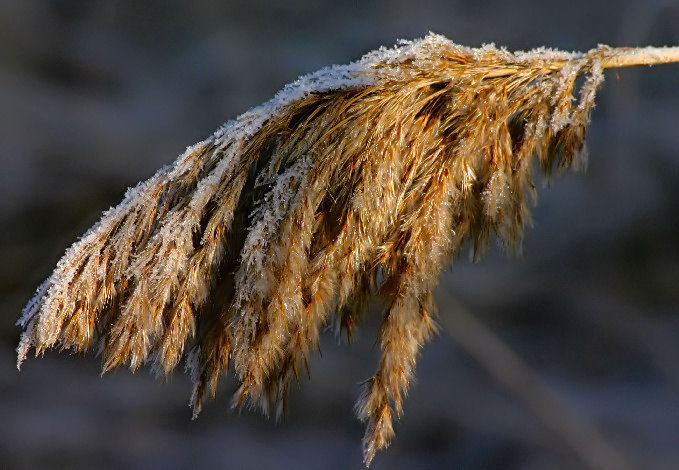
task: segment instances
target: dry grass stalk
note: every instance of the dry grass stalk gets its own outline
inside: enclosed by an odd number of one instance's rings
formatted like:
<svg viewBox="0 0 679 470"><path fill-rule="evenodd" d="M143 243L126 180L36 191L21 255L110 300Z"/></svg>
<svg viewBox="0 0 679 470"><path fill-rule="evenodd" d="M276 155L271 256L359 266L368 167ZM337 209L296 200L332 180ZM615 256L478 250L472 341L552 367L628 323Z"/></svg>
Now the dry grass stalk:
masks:
<svg viewBox="0 0 679 470"><path fill-rule="evenodd" d="M184 355L195 386L191 401L196 415L207 392L215 396L218 377L231 363L241 384L233 402L257 404L265 413L282 411L290 384L296 381L319 343L319 328L330 323L350 335L372 296L386 305L379 336L382 358L373 377L366 381L355 410L368 427L363 441L365 464L393 438L392 418L399 416L420 347L435 332L433 294L440 272L469 239L476 257L482 253L494 233L511 251L519 246L535 190L531 164L535 156L544 173L580 166L586 126L605 67L679 61L678 49L612 49L602 46L583 55L546 50L514 54L488 46L476 50L459 46L432 34L424 39L370 53L356 63L324 69L287 86L275 98L229 122L208 139L188 149L177 161L127 193L122 203L110 211L68 251L28 305L19 322L25 329L17 351L19 366L32 347L37 355L54 346L83 351L98 343L106 371L127 363L132 370L150 361L159 375L169 375ZM585 75L576 100L573 95L577 77Z"/></svg>
<svg viewBox="0 0 679 470"><path fill-rule="evenodd" d="M542 424L543 428L554 435L558 443L571 450L580 461L583 467L595 470L628 470L634 466L627 455L619 450L584 416L580 416L577 409L564 399L533 369L475 316L446 292L441 292L440 296L447 306L441 317L442 329L446 331L459 347L477 361L488 374L500 384L516 399Z"/></svg>

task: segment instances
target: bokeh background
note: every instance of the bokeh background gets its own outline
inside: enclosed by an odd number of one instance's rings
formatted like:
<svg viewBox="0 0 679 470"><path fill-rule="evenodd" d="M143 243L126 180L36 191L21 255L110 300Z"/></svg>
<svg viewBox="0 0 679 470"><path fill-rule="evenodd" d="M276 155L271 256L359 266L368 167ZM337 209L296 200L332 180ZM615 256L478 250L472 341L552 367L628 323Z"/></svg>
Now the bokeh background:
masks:
<svg viewBox="0 0 679 470"><path fill-rule="evenodd" d="M374 312L353 344L338 345L329 332L311 367L311 378L292 396L287 419L278 425L256 413L231 411L228 404L235 384L228 378L197 421L190 421L188 378L179 371L166 383L155 381L149 372L118 371L100 378L97 358L51 353L16 372L13 353L20 331L14 324L23 305L72 241L98 219L100 212L119 201L127 187L148 176L230 118L272 96L284 84L328 64L348 62L377 47L435 31L470 47L491 41L515 51L543 45L582 51L604 42L613 45L679 44L679 4L675 1L540 0L521 2L402 1L398 0L332 2L289 0L284 2L232 1L7 1L0 4L0 468L219 468L252 469L361 468L360 439L364 430L351 411L360 381L368 377L376 362L373 338L379 312ZM542 189L521 259L507 259L499 249L474 266L463 255L442 280L438 293L441 316L462 307L522 359L566 403L559 413L570 413L598 428L602 438L634 468L679 468L679 65L608 72L589 133L590 164L587 174L566 175ZM423 350L413 386L392 447L375 458L373 469L450 468L579 469L586 464L558 433L545 427L534 412L498 382L496 374L444 332Z"/></svg>

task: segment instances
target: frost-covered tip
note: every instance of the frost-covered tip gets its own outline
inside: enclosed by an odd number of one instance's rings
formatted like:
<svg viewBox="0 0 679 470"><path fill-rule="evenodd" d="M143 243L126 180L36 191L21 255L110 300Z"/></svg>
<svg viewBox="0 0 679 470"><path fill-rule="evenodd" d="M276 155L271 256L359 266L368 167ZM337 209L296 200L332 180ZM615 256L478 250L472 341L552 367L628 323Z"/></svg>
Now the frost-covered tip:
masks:
<svg viewBox="0 0 679 470"><path fill-rule="evenodd" d="M395 48L381 48L348 65L327 67L285 86L273 99L226 123L209 138L187 149L176 162L127 192L123 201L111 210L68 250L25 309L19 323L25 329L17 350L19 366L32 347L37 355L54 346L83 351L98 343L106 370L127 364L133 369L151 361L157 374L170 374L183 356L194 387L191 402L196 416L208 391L214 396L220 374L231 364L240 383L234 403L258 405L263 411L284 409L289 386L307 369L311 351L318 348L320 328L329 323L350 336L373 296L385 305L378 339L382 355L374 376L365 382L355 410L367 426L363 444L366 465L393 437L392 417L400 415L419 350L435 329L432 293L441 271L468 240L478 256L494 234L509 248L517 248L529 216L529 201L534 191L531 163L535 156L544 172L576 166L582 151L586 125L606 66L641 64L643 57L603 46L584 54L542 49L514 54L491 45L476 49L459 46L434 33L421 40L399 42ZM667 49L640 53L653 63L670 60L677 51ZM577 76L587 76L579 91L574 90Z"/></svg>

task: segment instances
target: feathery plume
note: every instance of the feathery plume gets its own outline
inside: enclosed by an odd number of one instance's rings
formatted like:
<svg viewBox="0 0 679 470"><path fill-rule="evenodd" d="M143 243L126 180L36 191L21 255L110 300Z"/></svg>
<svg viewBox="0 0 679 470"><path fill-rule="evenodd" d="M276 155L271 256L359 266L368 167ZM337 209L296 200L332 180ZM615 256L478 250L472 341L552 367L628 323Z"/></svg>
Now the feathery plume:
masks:
<svg viewBox="0 0 679 470"><path fill-rule="evenodd" d="M319 329L328 323L350 336L371 298L379 298L385 307L378 341L382 355L374 375L365 382L355 410L367 426L363 441L366 466L393 436L392 418L400 416L419 350L436 330L432 294L440 273L468 239L477 258L494 234L510 251L519 247L534 193L532 161L536 158L543 173L582 166L585 130L605 68L679 61L678 48L614 49L602 46L583 54L543 49L513 54L490 45L475 49L457 45L433 33L420 41L401 41L395 48L374 50L350 65L328 67L288 85L271 100L230 121L204 141L188 148L176 162L127 192L124 199L69 248L50 277L39 288L18 323L25 329L17 349L19 367L32 347L37 355L54 346L83 352L98 343L105 371L127 364L133 370L149 362L158 375L168 375L184 356L194 387L191 402L196 416L208 391L214 397L219 376L231 363L240 384L233 403L257 405L266 413L282 414L290 384L296 381L319 345ZM586 76L578 92L576 78Z"/></svg>

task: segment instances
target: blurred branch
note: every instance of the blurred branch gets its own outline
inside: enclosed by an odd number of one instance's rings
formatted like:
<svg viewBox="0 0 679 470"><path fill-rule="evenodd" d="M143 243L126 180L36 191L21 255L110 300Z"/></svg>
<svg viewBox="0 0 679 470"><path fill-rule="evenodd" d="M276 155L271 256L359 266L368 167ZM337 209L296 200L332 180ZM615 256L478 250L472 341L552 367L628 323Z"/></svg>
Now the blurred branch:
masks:
<svg viewBox="0 0 679 470"><path fill-rule="evenodd" d="M595 293L581 286L575 290L575 294L581 301L578 308L573 310L581 319L595 326L622 343L627 347L632 347L649 357L656 369L664 378L675 394L679 396L679 365L676 360L679 355L679 346L674 338L676 334L674 328L668 328L667 323L661 323L647 317L628 303L622 303L614 297L600 293ZM596 308L582 308L582 304L596 306Z"/></svg>
<svg viewBox="0 0 679 470"><path fill-rule="evenodd" d="M530 411L551 431L573 450L587 467L600 470L616 470L627 469L631 467L628 461L597 429L595 425L582 416L507 345L464 307L445 292L439 291L440 305L447 306L446 311L440 315L439 320L443 328L459 346L477 361L493 378L499 382Z"/></svg>

